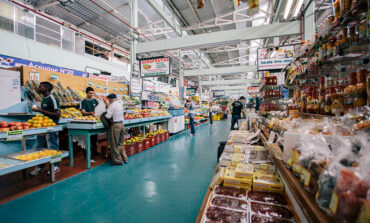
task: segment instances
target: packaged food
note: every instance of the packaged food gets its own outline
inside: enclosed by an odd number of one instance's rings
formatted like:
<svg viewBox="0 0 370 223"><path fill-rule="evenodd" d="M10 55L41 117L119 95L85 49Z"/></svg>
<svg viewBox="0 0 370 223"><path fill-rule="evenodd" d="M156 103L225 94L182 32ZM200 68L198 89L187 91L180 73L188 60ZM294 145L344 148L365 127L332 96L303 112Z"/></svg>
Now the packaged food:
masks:
<svg viewBox="0 0 370 223"><path fill-rule="evenodd" d="M212 198L211 205L219 207L229 208L232 209L248 211L248 203L247 201L234 198L231 198L219 196L215 196Z"/></svg>
<svg viewBox="0 0 370 223"><path fill-rule="evenodd" d="M244 189L232 188L228 187L216 186L214 190L214 194L216 195L220 195L225 196L236 198L245 199L247 198L247 191Z"/></svg>
<svg viewBox="0 0 370 223"><path fill-rule="evenodd" d="M275 172L276 170L276 166L273 164L265 163L262 163L258 164L254 164L254 169L259 170L271 171Z"/></svg>
<svg viewBox="0 0 370 223"><path fill-rule="evenodd" d="M235 170L235 177L240 178L253 178L254 174L253 169L254 169L253 164L246 164L238 163Z"/></svg>
<svg viewBox="0 0 370 223"><path fill-rule="evenodd" d="M268 178L269 176L267 178L263 177L264 178L260 178L257 176L256 175L253 179L253 191L268 192L274 193L283 194L284 190L284 185L280 178Z"/></svg>
<svg viewBox="0 0 370 223"><path fill-rule="evenodd" d="M266 149L262 149L264 150L250 150L248 154L248 162L255 163L266 161L268 157L269 153L270 152Z"/></svg>
<svg viewBox="0 0 370 223"><path fill-rule="evenodd" d="M231 166L232 154L228 153L222 153L222 154L219 160L219 165L224 167L227 166Z"/></svg>
<svg viewBox="0 0 370 223"><path fill-rule="evenodd" d="M291 221L283 219L276 218L264 216L256 214L252 214L250 220L251 218L251 223L291 223Z"/></svg>
<svg viewBox="0 0 370 223"><path fill-rule="evenodd" d="M244 178L237 178L235 175L235 171L233 170L226 170L225 173L224 180L224 184L222 184L226 187L232 187L245 189L249 191L251 190L252 186L252 179Z"/></svg>
<svg viewBox="0 0 370 223"><path fill-rule="evenodd" d="M209 206L207 210L206 209L206 214L205 214L207 218L208 219L215 222L248 222L248 213L246 212L235 211L233 210L222 208L221 207Z"/></svg>
<svg viewBox="0 0 370 223"><path fill-rule="evenodd" d="M210 188L213 189L214 189L215 186L220 185L223 181L224 177L225 169L224 167L221 167L212 179L210 184Z"/></svg>
<svg viewBox="0 0 370 223"><path fill-rule="evenodd" d="M293 215L288 208L281 206L274 205L268 204L259 203L255 202L251 202L251 211L256 214L274 218L290 220L293 219Z"/></svg>
<svg viewBox="0 0 370 223"><path fill-rule="evenodd" d="M254 191L248 193L248 199L251 201L255 201L272 204L279 205L287 205L287 201L286 200L283 196L279 194L263 192L258 192Z"/></svg>

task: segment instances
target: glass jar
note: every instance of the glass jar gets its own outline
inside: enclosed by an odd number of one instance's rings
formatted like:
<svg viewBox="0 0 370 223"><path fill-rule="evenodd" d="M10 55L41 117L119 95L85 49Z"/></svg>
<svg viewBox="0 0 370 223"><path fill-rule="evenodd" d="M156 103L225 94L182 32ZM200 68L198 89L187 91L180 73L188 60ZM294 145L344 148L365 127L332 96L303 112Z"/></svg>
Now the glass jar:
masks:
<svg viewBox="0 0 370 223"><path fill-rule="evenodd" d="M338 19L340 16L340 0L336 0L333 5L334 5L334 13L335 11L334 15L335 19Z"/></svg>
<svg viewBox="0 0 370 223"><path fill-rule="evenodd" d="M344 90L344 107L346 110L354 108L353 107L353 103L355 95L356 89L356 81L357 79L356 74L357 76L356 72L351 72L350 76L350 80L349 84Z"/></svg>
<svg viewBox="0 0 370 223"><path fill-rule="evenodd" d="M367 99L366 78L368 73L367 69L361 69L357 74L357 80L356 91L356 95L353 104L357 107L366 105Z"/></svg>
<svg viewBox="0 0 370 223"><path fill-rule="evenodd" d="M325 98L325 102L324 111L325 115L331 115L331 103L332 105L331 98L331 91L330 89L328 94L326 94Z"/></svg>

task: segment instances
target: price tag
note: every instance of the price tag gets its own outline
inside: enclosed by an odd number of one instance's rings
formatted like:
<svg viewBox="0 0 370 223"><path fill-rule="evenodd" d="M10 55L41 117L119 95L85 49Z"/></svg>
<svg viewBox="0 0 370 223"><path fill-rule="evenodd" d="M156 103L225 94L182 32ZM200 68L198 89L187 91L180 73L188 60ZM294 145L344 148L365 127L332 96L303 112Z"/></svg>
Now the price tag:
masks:
<svg viewBox="0 0 370 223"><path fill-rule="evenodd" d="M50 159L50 164L52 164L60 162L62 158L62 154L54 154L56 155L52 155Z"/></svg>
<svg viewBox="0 0 370 223"><path fill-rule="evenodd" d="M271 144L274 142L275 136L276 135L274 131L271 131L269 136L268 143Z"/></svg>
<svg viewBox="0 0 370 223"><path fill-rule="evenodd" d="M98 128L100 128L104 127L103 124L104 123L97 123L96 126Z"/></svg>
<svg viewBox="0 0 370 223"><path fill-rule="evenodd" d="M48 132L49 131L51 131L55 128L53 127L47 127Z"/></svg>
<svg viewBox="0 0 370 223"><path fill-rule="evenodd" d="M7 136L6 140L9 141L13 141L22 140L23 138L23 131L21 130L17 130L15 131L9 131L7 132Z"/></svg>

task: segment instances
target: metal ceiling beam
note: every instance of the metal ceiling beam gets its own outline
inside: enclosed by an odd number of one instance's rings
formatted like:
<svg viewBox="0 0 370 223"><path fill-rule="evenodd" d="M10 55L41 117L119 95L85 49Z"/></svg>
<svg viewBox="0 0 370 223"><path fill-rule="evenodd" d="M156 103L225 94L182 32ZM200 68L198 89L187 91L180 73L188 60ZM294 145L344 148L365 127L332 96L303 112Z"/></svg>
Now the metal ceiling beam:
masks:
<svg viewBox="0 0 370 223"><path fill-rule="evenodd" d="M146 1L160 16L174 31L177 35L182 36L182 33L180 25L175 22L174 18L169 16L163 9L163 7L159 6L156 1L152 0L146 0Z"/></svg>
<svg viewBox="0 0 370 223"><path fill-rule="evenodd" d="M243 40L248 40L259 39L269 37L292 35L298 34L300 31L300 25L298 21L292 21L294 22L277 23L266 25L261 26L230 30L184 37L174 38L149 42L139 43L137 54L176 49L190 48L210 46L218 44L229 43L237 43Z"/></svg>
<svg viewBox="0 0 370 223"><path fill-rule="evenodd" d="M184 72L184 76L190 76L209 75L232 75L236 73L241 73L252 72L257 71L257 67L253 65L249 66L245 66L227 67L217 68L205 69L185 70Z"/></svg>
<svg viewBox="0 0 370 223"><path fill-rule="evenodd" d="M260 81L256 79L234 79L232 80L224 80L206 81L202 81L202 85L229 85L242 84L253 83L257 83Z"/></svg>
<svg viewBox="0 0 370 223"><path fill-rule="evenodd" d="M182 31L180 25L175 22L174 17L170 17L158 4L156 1L152 0L146 0L148 3L158 14L172 29L175 33L181 37L182 35ZM201 58L201 60L207 67L211 68L211 64L210 63L205 57L204 53L200 53L199 51L194 50L193 52L199 57L197 58ZM156 41L151 41L154 42ZM173 48L176 49L178 48Z"/></svg>
<svg viewBox="0 0 370 223"><path fill-rule="evenodd" d="M59 5L59 1L50 1L52 2L47 2L40 4L36 4L35 9L35 10L39 10L42 11L47 8L50 7L56 6Z"/></svg>

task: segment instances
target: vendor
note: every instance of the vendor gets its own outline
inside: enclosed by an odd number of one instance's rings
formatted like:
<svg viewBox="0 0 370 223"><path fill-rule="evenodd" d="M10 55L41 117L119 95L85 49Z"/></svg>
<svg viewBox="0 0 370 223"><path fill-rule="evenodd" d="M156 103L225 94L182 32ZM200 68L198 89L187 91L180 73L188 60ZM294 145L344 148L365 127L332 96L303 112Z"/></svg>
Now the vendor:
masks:
<svg viewBox="0 0 370 223"><path fill-rule="evenodd" d="M191 133L188 135L195 136L195 121L194 123L195 115L195 107L194 103L192 99L192 97L188 97L190 98L186 101L185 107L189 110L189 116L188 114L190 127L191 129Z"/></svg>
<svg viewBox="0 0 370 223"><path fill-rule="evenodd" d="M90 115L95 116L95 109L99 103L93 96L99 97L95 94L93 87L87 87L86 90L86 98L81 101L80 104L80 108L81 112L84 116L88 116ZM97 150L98 142L98 136L96 135L91 135L91 149L92 155L97 156L99 156L100 155Z"/></svg>
<svg viewBox="0 0 370 223"><path fill-rule="evenodd" d="M111 120L109 130L108 138L111 151L112 163L114 165L121 165L128 162L128 158L125 151L124 146L124 135L123 112L123 108L122 104L117 101L117 97L114 93L107 96L109 102L109 106L107 112L105 116L107 119Z"/></svg>
<svg viewBox="0 0 370 223"><path fill-rule="evenodd" d="M32 107L32 111L39 112L47 116L52 119L54 123L58 124L60 116L61 116L61 112L58 99L54 97L51 93L53 86L50 82L41 82L38 89L38 93L42 94L43 98L41 104L41 108L37 106L38 107ZM46 148L55 150L59 150L59 143L58 132L51 132L44 135L37 135L37 143L36 148L42 148L42 149ZM34 169L30 174L34 176L40 173L45 171L45 165L41 164ZM54 170L55 173L60 171L59 163L55 163ZM50 171L47 173L50 174Z"/></svg>
<svg viewBox="0 0 370 223"><path fill-rule="evenodd" d="M239 99L239 100L233 102L232 105L232 115L231 126L231 130L234 130L234 127L236 123L237 123L240 118L241 120L241 113L243 113L245 117L246 115L244 110L245 97L243 96L242 95Z"/></svg>
<svg viewBox="0 0 370 223"><path fill-rule="evenodd" d="M213 106L212 108L213 104L212 102L210 103L209 104L209 114L210 124L213 124L212 114L213 112Z"/></svg>

